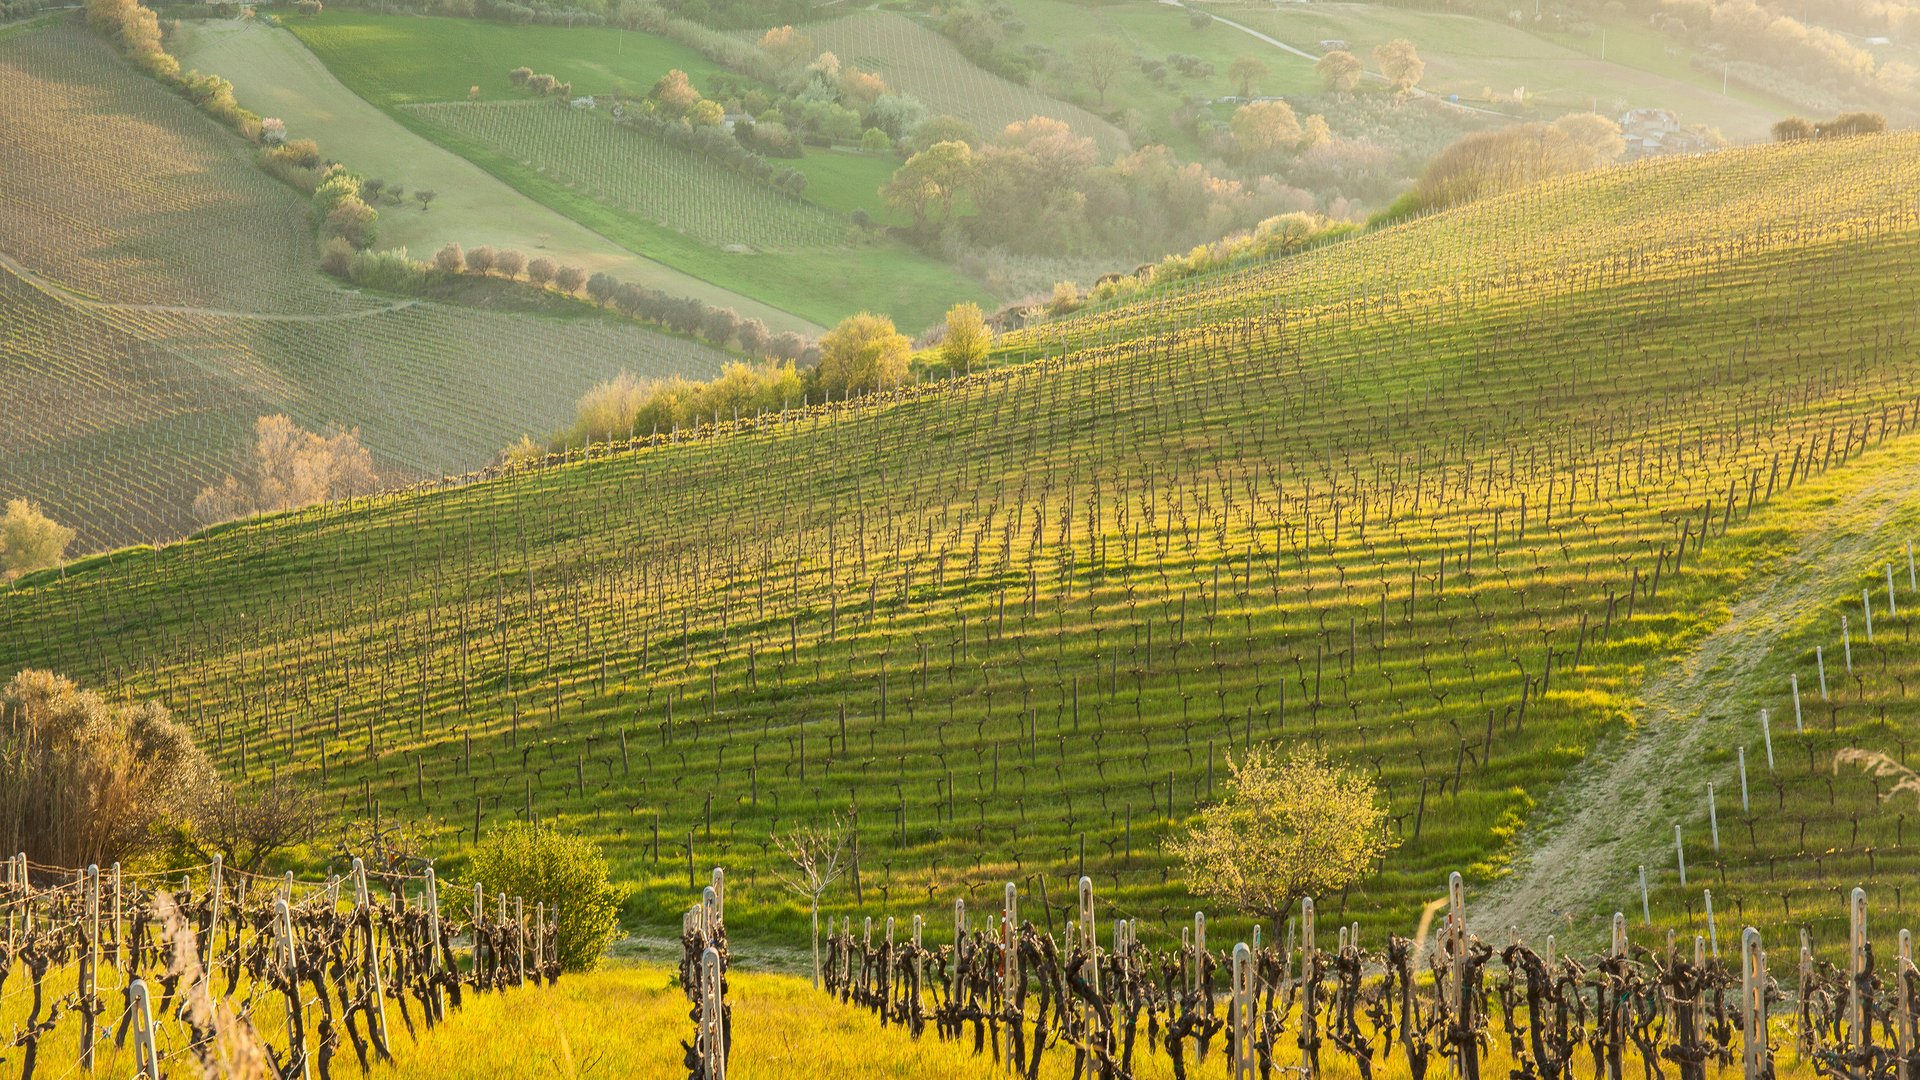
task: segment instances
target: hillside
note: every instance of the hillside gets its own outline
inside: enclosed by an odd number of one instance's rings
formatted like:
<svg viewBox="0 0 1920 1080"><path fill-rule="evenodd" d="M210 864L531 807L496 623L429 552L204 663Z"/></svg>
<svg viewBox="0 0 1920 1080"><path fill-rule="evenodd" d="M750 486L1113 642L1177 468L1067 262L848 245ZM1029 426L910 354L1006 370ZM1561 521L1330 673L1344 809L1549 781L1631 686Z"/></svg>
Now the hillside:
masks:
<svg viewBox="0 0 1920 1080"><path fill-rule="evenodd" d="M1311 744L1378 773L1400 844L1374 878L1324 905L1329 915L1407 928L1454 869L1480 890L1504 876L1559 792L1667 725L1704 725L1718 747L1760 746L1744 711L1653 712L1663 677L1738 632L1753 597L1800 603L1774 577L1846 586L1900 544L1919 456L1913 328L1920 139L1895 136L1645 164L1447 213L1028 335L1045 361L451 490L293 513L28 579L0 598L0 672L41 665L175 707L236 777L300 776L337 794L342 813L428 820L451 849L491 822L531 813L600 838L638 891L632 914L658 924L683 909L693 866L728 865L736 933L798 932L765 837L782 823L839 812L859 823L859 872L839 907L935 914L1011 878L1063 920L1066 876L1086 871L1115 911L1168 927L1193 907L1160 845L1251 739ZM1655 874L1658 920L1685 923L1688 892L1660 877L1659 852L1608 831L1611 849L1569 918L1619 906L1638 862ZM1913 873L1891 805L1852 824L1821 816L1799 850L1876 848L1862 882ZM1698 779L1655 760L1633 777L1656 797ZM1797 853L1772 832L1757 866Z"/></svg>
<svg viewBox="0 0 1920 1080"><path fill-rule="evenodd" d="M340 288L319 273L304 200L253 167L244 144L114 55L108 45L66 21L0 41L0 97L8 119L0 138L0 168L20 180L0 209L0 498L28 497L80 532L77 551L174 539L196 527L189 510L197 491L239 467L258 416L283 411L310 429L358 428L384 476L396 483L477 469L524 431L542 436L567 422L575 397L615 373L709 375L727 356L697 343L609 320L484 310L376 296Z"/></svg>

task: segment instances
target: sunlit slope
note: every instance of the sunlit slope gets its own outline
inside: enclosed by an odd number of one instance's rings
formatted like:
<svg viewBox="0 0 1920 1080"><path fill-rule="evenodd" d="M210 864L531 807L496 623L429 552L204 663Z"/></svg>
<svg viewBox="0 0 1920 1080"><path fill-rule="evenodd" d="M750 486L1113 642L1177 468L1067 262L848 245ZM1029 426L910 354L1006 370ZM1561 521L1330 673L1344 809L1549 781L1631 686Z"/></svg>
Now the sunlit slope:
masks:
<svg viewBox="0 0 1920 1080"><path fill-rule="evenodd" d="M344 290L321 276L302 198L253 167L246 144L113 55L109 46L76 25L56 24L0 40L0 169L11 179L0 209L0 500L25 496L79 532L78 551L178 537L196 526L189 510L197 490L238 469L258 416L281 412L314 429L357 427L383 473L397 482L478 468L525 431L541 436L565 423L580 392L617 372L712 375L725 356L702 345L612 321L464 309Z"/></svg>
<svg viewBox="0 0 1920 1080"><path fill-rule="evenodd" d="M1219 304L1125 340L982 377L451 491L303 512L33 580L0 599L0 671L40 664L168 702L192 718L230 773L325 784L345 813L428 819L455 846L475 828L531 812L606 840L642 915L666 921L686 900L689 866L728 865L734 928L799 925L772 879L771 829L834 811L858 821L861 901L934 912L1010 877L1059 908L1062 876L1086 870L1119 912L1168 921L1191 909L1161 841L1224 778L1225 758L1254 738L1313 745L1379 774L1401 843L1377 876L1324 908L1404 927L1456 868L1479 886L1502 873L1514 833L1593 747L1625 728L1647 673L1715 629L1771 556L1854 486L1913 453L1917 223L1910 196L1866 197L1853 182L1869 144L1776 151L1802 177L1792 206L1808 226L1727 219L1713 247L1644 259L1665 219L1682 231L1728 202L1725 184L1676 184L1658 168L1590 181L1643 228L1603 221L1535 275L1477 274L1456 289L1437 285L1469 210L1388 233L1398 260L1364 240L1218 286ZM1574 232L1561 213L1495 214L1477 246L1510 265ZM1758 152L1717 159L1745 175L1774 166ZM1667 209L1636 212L1636 179ZM1601 197L1573 183L1560 196L1597 207ZM1704 179L1713 161L1668 166Z"/></svg>

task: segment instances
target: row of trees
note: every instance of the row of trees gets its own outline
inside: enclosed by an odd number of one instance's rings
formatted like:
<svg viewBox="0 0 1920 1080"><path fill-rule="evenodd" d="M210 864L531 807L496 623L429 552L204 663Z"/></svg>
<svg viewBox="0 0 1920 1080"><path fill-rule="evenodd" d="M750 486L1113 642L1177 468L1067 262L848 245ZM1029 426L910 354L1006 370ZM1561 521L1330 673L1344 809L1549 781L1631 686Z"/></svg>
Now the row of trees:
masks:
<svg viewBox="0 0 1920 1080"><path fill-rule="evenodd" d="M571 82L563 82L553 75L533 72L530 68L523 66L509 71L509 80L515 85L525 88L537 96L553 96L563 99L572 99L573 89Z"/></svg>
<svg viewBox="0 0 1920 1080"><path fill-rule="evenodd" d="M1581 113L1564 116L1551 123L1524 123L1464 136L1437 155L1421 174L1412 191L1395 206L1396 213L1440 209L1533 185L1550 177L1596 168L1616 160L1626 147L1619 124L1598 114Z"/></svg>
<svg viewBox="0 0 1920 1080"><path fill-rule="evenodd" d="M1788 142L1824 138L1835 138L1884 132L1888 128L1884 115L1868 112L1850 112L1841 114L1829 120L1816 122L1797 116L1786 118L1774 124L1771 130L1774 139L1779 142Z"/></svg>

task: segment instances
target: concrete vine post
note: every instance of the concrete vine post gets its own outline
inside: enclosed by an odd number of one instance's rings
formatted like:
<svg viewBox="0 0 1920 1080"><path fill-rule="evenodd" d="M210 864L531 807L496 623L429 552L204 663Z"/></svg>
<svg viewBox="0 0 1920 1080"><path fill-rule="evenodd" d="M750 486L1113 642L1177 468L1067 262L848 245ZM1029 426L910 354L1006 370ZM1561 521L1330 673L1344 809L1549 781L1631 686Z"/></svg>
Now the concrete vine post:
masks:
<svg viewBox="0 0 1920 1080"><path fill-rule="evenodd" d="M1315 1060L1312 1047L1317 1038L1317 1001L1318 981L1314 975L1317 962L1315 928L1315 905L1311 896L1302 899L1301 930L1301 999L1298 1040L1301 1051L1299 1071L1302 1080L1313 1080Z"/></svg>
<svg viewBox="0 0 1920 1080"><path fill-rule="evenodd" d="M373 927L372 908L363 861L357 857L351 862L351 878L354 891L355 921L362 931L362 976L361 993L371 995L371 1009L370 1020L377 1034L377 1046L387 1046L387 1028L384 1001L385 997L379 950L378 936Z"/></svg>
<svg viewBox="0 0 1920 1080"><path fill-rule="evenodd" d="M724 1080L726 1074L727 1032L721 959L718 950L709 944L701 955L700 974L701 1013L699 1039L704 1072L703 1080Z"/></svg>
<svg viewBox="0 0 1920 1080"><path fill-rule="evenodd" d="M1255 1074L1253 1044L1254 980L1252 951L1247 943L1237 943L1232 953L1231 994L1231 1028L1230 1063L1232 1080L1254 1080Z"/></svg>
<svg viewBox="0 0 1920 1080"><path fill-rule="evenodd" d="M1896 1080L1913 1080L1911 1064L1915 1049L1915 1024L1913 1008L1911 980L1920 973L1916 971L1912 957L1912 936L1909 930L1903 929L1899 932L1895 967L1897 1022L1895 1029L1898 1045ZM1889 598L1892 603L1891 571L1889 567Z"/></svg>
<svg viewBox="0 0 1920 1080"><path fill-rule="evenodd" d="M160 1080L161 1076L153 1031L153 1020L150 996L143 980L134 979L128 989L128 996L134 1047L135 1073L137 1080Z"/></svg>
<svg viewBox="0 0 1920 1080"><path fill-rule="evenodd" d="M210 913L207 935L203 946L202 965L204 979L210 981L213 964L214 949L220 921L223 887L223 860L221 855L215 853L210 860Z"/></svg>
<svg viewBox="0 0 1920 1080"><path fill-rule="evenodd" d="M293 931L290 907L286 899L278 898L274 905L275 944L273 957L284 983L282 987L286 1000L289 1057L298 1065L299 1075L304 1080L311 1075L310 1065L305 1047L304 1009L300 985L299 963Z"/></svg>
<svg viewBox="0 0 1920 1080"><path fill-rule="evenodd" d="M440 934L440 912L435 871L429 865L424 872L424 896L430 941L427 951L427 966L428 1004L435 1021L444 1019L444 1008L439 978L443 965L443 959Z"/></svg>
<svg viewBox="0 0 1920 1080"><path fill-rule="evenodd" d="M98 1009L96 1005L101 924L100 915L100 873L97 864L90 864L85 871L85 908L88 927L85 948L80 960L79 975L79 1011L81 1015L81 1028L79 1058L81 1066L91 1072L95 1066L93 1049Z"/></svg>
<svg viewBox="0 0 1920 1080"><path fill-rule="evenodd" d="M1847 1004L1848 1050L1857 1052L1865 1048L1870 1041L1871 1032L1867 1025L1870 1017L1869 1005L1863 992L1868 963L1867 903L1865 889L1857 887L1852 890L1849 907L1850 921L1849 952L1849 986Z"/></svg>
<svg viewBox="0 0 1920 1080"><path fill-rule="evenodd" d="M1760 932L1749 925L1743 930L1741 940L1742 973L1743 1063L1744 1080L1763 1080L1769 1073L1767 1033L1767 971L1765 953Z"/></svg>

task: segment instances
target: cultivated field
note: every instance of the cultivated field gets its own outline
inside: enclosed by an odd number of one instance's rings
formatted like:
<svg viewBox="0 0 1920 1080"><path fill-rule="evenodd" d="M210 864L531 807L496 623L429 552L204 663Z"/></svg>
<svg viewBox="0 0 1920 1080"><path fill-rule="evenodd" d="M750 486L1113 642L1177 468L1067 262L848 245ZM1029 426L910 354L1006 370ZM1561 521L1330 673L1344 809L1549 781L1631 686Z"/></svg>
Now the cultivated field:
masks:
<svg viewBox="0 0 1920 1080"><path fill-rule="evenodd" d="M714 165L697 154L635 130L621 128L608 118L547 100L495 103L453 103L408 106L409 113L434 129L452 133L457 140L476 142L590 198L716 247L732 246L764 249L827 248L844 244L850 230L846 218L774 189L769 184Z"/></svg>
<svg viewBox="0 0 1920 1080"><path fill-rule="evenodd" d="M76 551L177 538L193 527L189 506L196 491L237 468L258 416L282 411L309 428L357 427L384 474L398 481L477 469L522 432L541 436L565 424L581 391L623 369L646 375L715 373L725 356L704 346L616 321L482 311L365 295L338 288L316 271L302 200L256 171L232 136L114 57L106 45L77 27L60 24L0 42L8 123L0 138L0 165L12 176L38 178L14 188L0 216L0 496L31 498L81 533Z"/></svg>
<svg viewBox="0 0 1920 1080"><path fill-rule="evenodd" d="M772 879L771 829L835 811L859 822L859 875L833 903L942 916L957 896L993 896L1010 879L1057 922L1073 898L1040 891L1085 871L1113 911L1167 932L1194 907L1160 844L1220 783L1226 756L1259 739L1312 743L1378 774L1401 845L1371 880L1323 903L1327 917L1407 929L1454 869L1480 890L1505 875L1542 807L1663 724L1645 711L1668 667L1748 631L1740 605L1773 590L1776 575L1843 582L1859 572L1860 549L1895 550L1902 519L1873 509L1918 470L1910 263L1920 248L1913 138L1901 136L1653 164L1490 202L1182 290L1014 342L1050 358L956 383L452 491L308 511L25 583L0 601L0 671L36 664L170 703L236 777L297 770L336 794L341 810L427 819L455 847L491 822L532 813L601 839L639 891L632 913L657 922L682 911L695 867L728 865L736 933L796 932L801 920ZM1592 942L1589 912L1619 909L1646 851L1624 837L1569 909L1568 941ZM1749 716L1701 709L1673 721L1706 725L1716 748L1757 737ZM1658 758L1632 778L1648 799L1698 785ZM1883 849L1861 880L1884 893L1911 865ZM1685 922L1676 879L1655 917Z"/></svg>
<svg viewBox="0 0 1920 1080"><path fill-rule="evenodd" d="M804 27L820 48L834 53L839 59L880 75L890 87L916 96L932 114L950 114L972 123L984 137L992 137L1008 125L1040 114L1066 122L1077 133L1095 140L1106 157L1127 149L1127 136L1111 123L1081 107L1018 84L976 66L939 33L906 16L875 9Z"/></svg>

